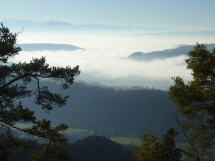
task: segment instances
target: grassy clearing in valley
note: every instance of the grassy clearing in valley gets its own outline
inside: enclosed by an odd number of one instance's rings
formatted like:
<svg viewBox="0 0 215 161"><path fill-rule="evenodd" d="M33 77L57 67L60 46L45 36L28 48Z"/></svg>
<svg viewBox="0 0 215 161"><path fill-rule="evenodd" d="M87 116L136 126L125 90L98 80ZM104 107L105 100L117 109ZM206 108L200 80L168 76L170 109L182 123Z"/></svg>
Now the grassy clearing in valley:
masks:
<svg viewBox="0 0 215 161"><path fill-rule="evenodd" d="M115 142L126 145L131 145L140 146L141 144L141 139L140 138L136 138L122 137L111 137L110 139Z"/></svg>

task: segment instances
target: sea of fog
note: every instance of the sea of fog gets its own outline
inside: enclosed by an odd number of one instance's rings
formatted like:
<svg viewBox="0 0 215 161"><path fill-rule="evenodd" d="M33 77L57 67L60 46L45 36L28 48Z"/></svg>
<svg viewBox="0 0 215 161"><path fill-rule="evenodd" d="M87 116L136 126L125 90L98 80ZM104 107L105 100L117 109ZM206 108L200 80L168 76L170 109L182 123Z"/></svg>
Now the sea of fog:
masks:
<svg viewBox="0 0 215 161"><path fill-rule="evenodd" d="M92 33L74 33L70 32L56 33L42 33L21 33L18 37L18 43L48 43L71 44L85 49L86 50L64 51L23 51L12 59L13 62L25 61L29 62L33 58L38 58L42 56L45 56L49 64L55 66L72 66L80 65L81 74L77 77L76 81L80 81L88 83L113 87L127 88L140 87L168 89L172 82L171 77L180 76L186 80L191 80L191 72L186 69L185 56L181 56L173 58L169 58L162 60L155 60L146 62L136 61L128 59L128 56L134 52L138 51L147 52L174 48L180 45L186 44L193 45L197 42L202 43L215 43L215 38L212 37L172 35L167 36L163 35L149 34L145 35L131 34L116 34L96 32Z"/></svg>

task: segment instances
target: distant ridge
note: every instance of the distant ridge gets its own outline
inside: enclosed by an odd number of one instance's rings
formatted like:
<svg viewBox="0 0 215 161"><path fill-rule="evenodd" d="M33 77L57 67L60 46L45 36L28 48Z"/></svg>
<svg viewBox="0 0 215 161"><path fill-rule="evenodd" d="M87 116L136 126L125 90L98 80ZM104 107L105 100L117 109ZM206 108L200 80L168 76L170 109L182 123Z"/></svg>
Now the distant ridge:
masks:
<svg viewBox="0 0 215 161"><path fill-rule="evenodd" d="M139 52L135 52L131 54L128 58L131 59L141 61L149 61L157 59L163 59L175 57L183 55L187 55L187 53L192 50L193 50L194 46L195 45L183 45L173 49L168 49L160 51L155 51L147 53ZM205 44L209 50L213 50L211 49L215 48L215 44Z"/></svg>
<svg viewBox="0 0 215 161"><path fill-rule="evenodd" d="M48 50L55 51L59 50L72 51L80 49L80 50L84 50L84 49L73 45L65 44L44 43L24 43L22 44L16 44L16 46L18 46L22 48L22 50L27 51L37 51Z"/></svg>
<svg viewBox="0 0 215 161"><path fill-rule="evenodd" d="M162 28L151 27L143 26L127 26L115 25L95 24L87 24L77 25L69 22L57 21L35 21L23 20L9 19L7 20L3 20L3 23L10 28L13 29L17 30L24 29L24 31L59 31L75 31L73 30L80 31L88 30L91 31L145 31L153 31L157 32L161 30L164 31L162 30L167 31Z"/></svg>

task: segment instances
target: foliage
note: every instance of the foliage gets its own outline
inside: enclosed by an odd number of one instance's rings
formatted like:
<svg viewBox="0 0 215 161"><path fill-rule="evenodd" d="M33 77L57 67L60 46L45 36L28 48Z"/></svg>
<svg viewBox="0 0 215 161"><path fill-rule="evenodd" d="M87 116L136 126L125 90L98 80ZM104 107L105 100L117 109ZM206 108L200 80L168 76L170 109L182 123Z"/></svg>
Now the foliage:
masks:
<svg viewBox="0 0 215 161"><path fill-rule="evenodd" d="M130 161L135 161L135 158L133 156L134 152L138 149L134 146L127 146L121 145L112 141L107 138L99 136L89 136L87 137L72 143L66 143L63 147L59 145L55 145L51 146L48 160L51 161L69 161L67 160L76 161ZM11 157L11 161L43 161L44 150L46 149L46 145L30 141L32 142L28 142L34 147L30 149L17 149L18 153L17 155L12 158ZM33 154L30 158L28 157L32 154Z"/></svg>
<svg viewBox="0 0 215 161"><path fill-rule="evenodd" d="M40 85L41 79L47 79L62 80L62 87L65 89L69 87L73 82L75 76L79 75L79 67L77 66L73 68L69 67L69 66L65 68L61 67L50 67L46 62L45 58L35 59L31 60L30 63L10 63L8 62L10 58L18 54L21 50L21 48L15 46L17 34L11 33L8 28L1 24L0 31L0 99L0 123L2 127L7 128L14 128L22 131L27 134L44 138L48 141L48 145L45 151L43 160L47 160L48 156L47 157L51 145L60 142L65 142L66 138L62 134L61 132L67 129L67 126L63 124L55 127L52 126L50 121L46 120L38 120L32 111L27 107L23 107L22 103L19 99L27 97L34 96L36 104L40 105L42 109L43 109L47 112L51 110L56 106L62 107L61 106L65 105L68 96L62 96L56 93L52 93L48 88ZM10 145L0 148L0 160L5 160L9 158L9 152L12 147L16 146L16 142L18 138L14 141L10 139L13 137L6 132L1 132L1 141L2 141ZM16 126L17 123L31 123L32 127L25 128L21 128ZM29 89L28 84L32 82L36 83L37 87L36 89ZM32 108L35 104L31 104Z"/></svg>
<svg viewBox="0 0 215 161"><path fill-rule="evenodd" d="M51 144L44 144L40 145L42 150L38 153L33 154L30 159L34 161L44 161L44 156L47 156L46 150L47 152L47 146L50 146L49 153L49 155L48 160L51 161L68 161L70 160L69 156L67 152L67 149L63 148L61 147L63 146L56 145L56 144L52 146L49 145Z"/></svg>
<svg viewBox="0 0 215 161"><path fill-rule="evenodd" d="M124 146L114 142L104 137L98 136L88 136L88 137L73 143L68 146L69 151L71 160L78 161L134 161L133 152L132 154L131 150Z"/></svg>
<svg viewBox="0 0 215 161"><path fill-rule="evenodd" d="M5 133L1 133L0 136L0 156L1 160L6 161L10 160L9 159L8 156L10 156L14 154L14 152L21 148L24 149L32 148L31 145L32 142L25 139L23 139L15 138L12 134L9 128L3 128L5 129L0 129L5 131Z"/></svg>
<svg viewBox="0 0 215 161"><path fill-rule="evenodd" d="M214 147L215 137L215 49L211 52L203 45L197 44L194 49L188 53L189 57L186 61L188 70L189 68L192 72L193 80L186 83L181 77L177 77L173 78L174 83L169 90L169 94L172 99L178 106L178 110L182 116L184 116L182 124L181 123L182 130L186 139L185 141L186 145L185 150L187 151L186 156L195 160L215 160L212 157Z"/></svg>
<svg viewBox="0 0 215 161"><path fill-rule="evenodd" d="M176 147L175 142L175 138L177 134L174 129L169 129L167 133L164 135L163 136L161 142L154 134L150 133L147 133L143 134L142 138L142 142L141 149L138 151L137 152L136 156L138 161L180 161L181 159L182 153L180 149Z"/></svg>

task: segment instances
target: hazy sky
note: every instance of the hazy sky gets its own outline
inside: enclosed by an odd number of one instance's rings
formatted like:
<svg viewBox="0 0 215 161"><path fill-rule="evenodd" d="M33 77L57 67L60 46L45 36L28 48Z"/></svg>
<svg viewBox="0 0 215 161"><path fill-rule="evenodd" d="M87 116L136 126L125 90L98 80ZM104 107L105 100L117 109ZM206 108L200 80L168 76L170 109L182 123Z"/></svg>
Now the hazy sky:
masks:
<svg viewBox="0 0 215 161"><path fill-rule="evenodd" d="M0 19L17 19L22 20L45 21L50 21L50 20L70 22L76 24L95 24L118 25L132 25L137 26L142 25L152 27L165 27L178 29L213 30L215 27L215 22L214 20L215 12L214 8L215 4L215 0L1 0L0 11Z"/></svg>
<svg viewBox="0 0 215 161"><path fill-rule="evenodd" d="M190 71L186 70L185 57L172 58L147 62L135 62L126 58L134 52L139 51L147 52L172 48L182 44L211 43L215 43L215 23L214 19L215 15L215 0L0 0L0 21L7 20L27 20L27 24L25 21L11 21L13 24L11 28L20 24L15 22L21 22L21 25L15 32L20 32L18 39L18 43L62 43L75 45L85 49L72 52L58 51L28 52L24 51L19 55L15 57L12 61L28 61L33 57L37 57L46 56L48 63L55 66L69 65L74 66L80 64L81 74L78 78L79 80L89 82L110 86L122 86L131 87L135 86L152 87L164 89L168 88L171 82L171 77L179 75L186 80L190 80ZM142 26L158 29L162 34L157 33L144 35L148 30L135 31L122 33L118 31L110 32L89 31L80 30L79 32L59 29L51 30L53 23L48 23L48 31L42 24L40 29L40 23L33 23L33 30L29 30L32 26L29 21L60 21L69 22L75 24L90 24ZM189 32L180 32L176 31L177 34L169 34L167 33L175 30L185 30ZM191 32L196 30L197 32ZM197 31L202 30L202 32Z"/></svg>

